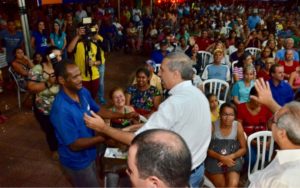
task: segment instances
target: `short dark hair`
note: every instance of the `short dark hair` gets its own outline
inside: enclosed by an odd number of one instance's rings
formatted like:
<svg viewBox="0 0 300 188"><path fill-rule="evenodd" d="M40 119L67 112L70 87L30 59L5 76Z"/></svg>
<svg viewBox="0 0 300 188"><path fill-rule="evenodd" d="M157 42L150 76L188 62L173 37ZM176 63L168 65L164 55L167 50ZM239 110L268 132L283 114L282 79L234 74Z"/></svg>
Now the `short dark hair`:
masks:
<svg viewBox="0 0 300 188"><path fill-rule="evenodd" d="M222 104L219 111L220 115L222 114L220 113L223 113L224 108L227 108L225 107L233 109L234 111L235 118L237 115L237 110L236 106L232 103L228 102L226 102Z"/></svg>
<svg viewBox="0 0 300 188"><path fill-rule="evenodd" d="M272 73L275 73L275 69L278 67L281 67L282 65L277 63L275 64L274 64L270 67L269 74L272 78Z"/></svg>
<svg viewBox="0 0 300 188"><path fill-rule="evenodd" d="M55 67L54 68L55 74L57 78L60 76L64 78L65 79L67 79L68 76L67 71L67 66L70 65L77 65L71 60L69 59L65 59L61 61L62 62L57 63Z"/></svg>
<svg viewBox="0 0 300 188"><path fill-rule="evenodd" d="M155 176L162 180L166 184L171 187L181 187L188 186L188 183L191 172L192 162L191 154L185 142L180 135L174 132L168 130L158 129L152 129L143 132L139 134L133 139L132 144L137 146L137 150L135 158L135 163L137 167L139 174L140 178L145 179L150 176ZM156 139L156 136L160 136L160 132L162 135L169 135L173 138L171 142Z"/></svg>

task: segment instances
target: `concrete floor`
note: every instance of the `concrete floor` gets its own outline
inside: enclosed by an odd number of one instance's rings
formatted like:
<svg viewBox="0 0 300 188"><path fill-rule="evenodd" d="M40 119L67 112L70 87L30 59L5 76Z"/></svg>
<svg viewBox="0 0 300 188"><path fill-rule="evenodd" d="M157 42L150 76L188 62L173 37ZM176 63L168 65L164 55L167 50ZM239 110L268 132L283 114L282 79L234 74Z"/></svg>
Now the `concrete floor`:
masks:
<svg viewBox="0 0 300 188"><path fill-rule="evenodd" d="M6 122L0 125L0 187L70 187L71 185L65 177L60 168L59 162L53 161L49 152L44 135L33 115L30 106L23 105L22 111L19 111L17 104L17 98L16 89L12 90L5 90L5 92L0 94L0 108L3 114L9 118ZM122 52L116 52L107 54L105 82L106 95L111 88L117 86L126 87L130 83L129 79L133 76L136 69L142 65L146 57L138 55L129 55Z"/></svg>

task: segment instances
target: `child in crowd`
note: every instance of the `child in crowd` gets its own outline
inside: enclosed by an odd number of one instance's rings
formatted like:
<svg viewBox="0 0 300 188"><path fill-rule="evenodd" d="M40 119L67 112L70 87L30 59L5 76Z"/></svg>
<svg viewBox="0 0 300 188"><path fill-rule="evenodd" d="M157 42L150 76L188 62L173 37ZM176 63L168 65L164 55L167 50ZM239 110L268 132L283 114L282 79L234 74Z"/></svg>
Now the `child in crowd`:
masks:
<svg viewBox="0 0 300 188"><path fill-rule="evenodd" d="M212 93L209 93L207 96L207 98L209 102L211 114L211 120L213 124L219 119L219 102L216 95Z"/></svg>

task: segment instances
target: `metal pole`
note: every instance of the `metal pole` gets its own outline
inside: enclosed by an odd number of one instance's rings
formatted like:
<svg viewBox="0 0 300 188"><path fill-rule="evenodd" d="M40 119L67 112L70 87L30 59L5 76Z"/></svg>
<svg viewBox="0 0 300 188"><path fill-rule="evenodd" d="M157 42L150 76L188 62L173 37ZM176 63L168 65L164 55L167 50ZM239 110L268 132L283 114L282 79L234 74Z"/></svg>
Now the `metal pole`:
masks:
<svg viewBox="0 0 300 188"><path fill-rule="evenodd" d="M120 23L120 0L118 0L118 19Z"/></svg>
<svg viewBox="0 0 300 188"><path fill-rule="evenodd" d="M150 0L150 7L151 17L153 14L153 0Z"/></svg>
<svg viewBox="0 0 300 188"><path fill-rule="evenodd" d="M30 37L30 33L29 28L27 15L26 11L25 0L18 0L19 9L19 13L20 13L22 27L24 39L26 55L27 54L30 58L32 54L31 53Z"/></svg>

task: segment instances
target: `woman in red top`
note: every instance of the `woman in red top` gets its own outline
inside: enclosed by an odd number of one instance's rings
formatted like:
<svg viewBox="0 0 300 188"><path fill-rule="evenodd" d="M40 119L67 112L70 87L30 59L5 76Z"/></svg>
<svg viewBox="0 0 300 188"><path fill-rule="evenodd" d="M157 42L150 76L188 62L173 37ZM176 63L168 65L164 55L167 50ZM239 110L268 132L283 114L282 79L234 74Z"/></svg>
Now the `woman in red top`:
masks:
<svg viewBox="0 0 300 188"><path fill-rule="evenodd" d="M269 71L271 67L275 62L274 58L267 58L264 63L264 67L259 70L257 74L257 78L263 78L265 82L266 81L270 80L270 78Z"/></svg>
<svg viewBox="0 0 300 188"><path fill-rule="evenodd" d="M267 123L269 119L272 115L271 111L266 107L260 104L254 100L250 98L249 102L240 104L238 106L238 113L237 117L238 121L242 124L245 132L246 132L247 136L251 135L253 133L264 130L267 130ZM250 91L250 95L254 95L257 96L257 92L254 86Z"/></svg>

